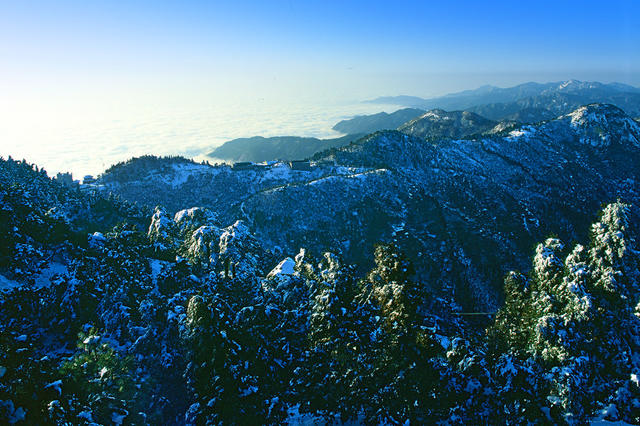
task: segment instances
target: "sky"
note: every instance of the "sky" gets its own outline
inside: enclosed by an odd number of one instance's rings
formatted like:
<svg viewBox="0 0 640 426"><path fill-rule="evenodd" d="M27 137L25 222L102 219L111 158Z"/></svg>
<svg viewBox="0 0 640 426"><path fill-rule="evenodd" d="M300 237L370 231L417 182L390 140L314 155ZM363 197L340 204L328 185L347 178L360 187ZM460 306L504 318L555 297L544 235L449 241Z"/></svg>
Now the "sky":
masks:
<svg viewBox="0 0 640 426"><path fill-rule="evenodd" d="M595 80L604 82L617 81L640 86L640 2L636 0L580 1L383 1L313 0L283 1L103 1L0 1L0 155L9 150L15 139L26 140L23 134L37 130L43 144L47 134L61 138L60 128L77 131L109 118L109 122L127 121L141 114L168 113L176 109L187 115L192 108L253 105L264 101L264 106L355 102L380 96L405 94L428 97L490 84L505 87L528 81Z"/></svg>
<svg viewBox="0 0 640 426"><path fill-rule="evenodd" d="M144 1L74 2L50 1L0 2L0 78L3 90L15 96L35 91L46 96L62 93L91 92L107 96L162 91L169 95L194 91L219 91L221 96L360 97L406 93L423 96L436 95L489 83L504 86L532 79L539 81L568 78L614 80L640 85L640 27L635 19L640 15L640 2L635 0L502 2L478 1L300 1Z"/></svg>

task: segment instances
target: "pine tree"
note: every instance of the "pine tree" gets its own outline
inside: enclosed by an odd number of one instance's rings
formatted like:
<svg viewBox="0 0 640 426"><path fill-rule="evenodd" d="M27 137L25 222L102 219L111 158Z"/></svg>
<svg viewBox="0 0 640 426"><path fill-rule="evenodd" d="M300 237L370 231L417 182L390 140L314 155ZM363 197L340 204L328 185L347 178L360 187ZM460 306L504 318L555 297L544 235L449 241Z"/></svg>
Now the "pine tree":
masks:
<svg viewBox="0 0 640 426"><path fill-rule="evenodd" d="M596 413L597 408L607 407L611 416L637 422L638 411L637 386L628 379L638 370L637 358L640 354L640 324L633 312L640 297L638 289L638 255L629 225L629 207L619 202L604 207L600 221L593 225L590 247L577 246L562 260L561 253L563 246L559 240L552 238L537 246L532 269L529 278L513 273L505 280L506 302L490 331L490 340L494 353L506 352L512 354L522 362L533 363L541 368L539 375L545 377L546 384L540 388L545 394L548 414L558 421L579 422Z"/></svg>

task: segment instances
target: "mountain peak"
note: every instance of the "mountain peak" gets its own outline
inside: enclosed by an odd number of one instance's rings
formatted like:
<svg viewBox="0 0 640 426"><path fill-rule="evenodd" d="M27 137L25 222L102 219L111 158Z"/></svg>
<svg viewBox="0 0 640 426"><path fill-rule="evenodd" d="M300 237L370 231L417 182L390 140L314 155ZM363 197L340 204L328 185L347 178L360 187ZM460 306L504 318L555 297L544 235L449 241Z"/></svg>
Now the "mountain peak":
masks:
<svg viewBox="0 0 640 426"><path fill-rule="evenodd" d="M472 112L466 111L456 111L448 112L442 109L433 109L419 117L406 123L398 128L403 133L422 138L452 138L456 139L479 133L485 132L493 128L497 123L480 116Z"/></svg>
<svg viewBox="0 0 640 426"><path fill-rule="evenodd" d="M568 120L571 126L579 135L581 142L590 144L594 146L608 146L617 142L622 144L629 143L640 148L640 126L620 108L610 104L605 104L595 103L579 107L570 113L560 117L558 120L564 121Z"/></svg>

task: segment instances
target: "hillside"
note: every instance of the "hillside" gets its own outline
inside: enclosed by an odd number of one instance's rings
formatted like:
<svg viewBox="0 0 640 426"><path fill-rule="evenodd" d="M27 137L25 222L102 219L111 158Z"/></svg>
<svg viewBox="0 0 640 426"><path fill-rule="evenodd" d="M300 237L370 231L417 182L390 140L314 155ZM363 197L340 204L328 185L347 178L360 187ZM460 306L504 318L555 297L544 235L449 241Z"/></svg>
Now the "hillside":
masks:
<svg viewBox="0 0 640 426"><path fill-rule="evenodd" d="M340 138L321 139L308 137L288 136L269 137L267 138L259 136L235 139L225 143L207 154L213 158L236 162L259 162L281 160L302 160L310 157L316 153L331 148L343 146L363 136L357 132L348 132L349 134Z"/></svg>
<svg viewBox="0 0 640 426"><path fill-rule="evenodd" d="M133 159L110 168L95 185L64 186L30 164L0 158L0 243L0 420L7 424L264 424L337 422L396 423L450 422L490 424L532 422L640 421L640 389L636 375L640 336L637 308L640 297L639 214L640 126L615 106L595 104L582 107L548 122L466 140L429 141L394 131L381 132L317 155L310 171L290 169L285 162L242 169L194 163L179 157ZM109 193L110 189L130 200L163 204L176 210L140 208Z"/></svg>
<svg viewBox="0 0 640 426"><path fill-rule="evenodd" d="M459 111L449 112L437 109L428 112L398 127L400 132L416 137L432 139L457 139L487 132L496 127L498 123L467 111Z"/></svg>
<svg viewBox="0 0 640 426"><path fill-rule="evenodd" d="M502 275L509 269L526 267L531 245L553 232L569 242L586 235L588 223L602 203L620 198L635 205L638 197L637 187L640 158L638 125L619 109L609 105L591 105L537 126L526 126L470 140L442 140L430 142L397 132L378 132L348 146L316 155L311 171L294 171L283 163L236 172L228 167L204 167L196 173L164 174L161 179L135 179L108 184L109 188L125 198L151 205L162 204L173 212L187 205L209 206L227 221L240 217L246 220L260 237L290 253L303 246L315 253L331 248L340 252L348 261L361 265L369 265L372 244L377 241L396 242L417 266L417 271L424 283L443 293L452 294L464 306L496 307L502 299L500 288Z"/></svg>

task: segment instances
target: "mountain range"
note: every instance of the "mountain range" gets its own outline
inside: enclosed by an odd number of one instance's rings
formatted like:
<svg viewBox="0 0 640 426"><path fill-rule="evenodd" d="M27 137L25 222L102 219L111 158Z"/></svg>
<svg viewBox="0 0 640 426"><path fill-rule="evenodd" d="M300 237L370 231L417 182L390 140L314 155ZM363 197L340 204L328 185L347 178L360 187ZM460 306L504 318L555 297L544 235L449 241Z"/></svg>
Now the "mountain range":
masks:
<svg viewBox="0 0 640 426"><path fill-rule="evenodd" d="M509 88L487 86L430 99L407 96L383 97L367 102L408 106L391 113L384 112L354 117L335 124L332 129L347 135L343 137L323 140L293 136L267 138L257 137L232 140L210 152L209 156L229 161L249 161L300 160L328 148L343 146L367 134L382 130L397 130L418 136L432 138L464 137L493 130L498 131L519 124L531 124L553 119L558 116L569 113L579 107L594 102L609 103L619 107L632 117L640 118L640 89L620 83L608 84L571 80L557 83L527 83ZM471 118L474 124L448 121L457 117ZM431 119L410 124L408 123L426 115ZM421 132L417 129L421 126L426 126ZM436 117L442 117L441 123ZM489 129L490 122L495 122Z"/></svg>
<svg viewBox="0 0 640 426"><path fill-rule="evenodd" d="M601 204L619 199L639 206L640 126L623 111L613 105L591 104L538 125L523 125L493 134L478 135L467 139L426 139L395 131L377 132L345 146L315 154L309 171L294 170L284 163L251 167L245 170L160 159L145 160L144 168L137 159L109 168L98 180L105 189L131 201L150 206L161 205L174 212L188 206L210 207L224 224L243 219L260 239L290 255L303 247L317 254L332 247L352 263L368 268L374 242L395 242L417 266L420 281L468 308L494 309L501 304L501 279L509 269L527 269L531 245L552 233L570 241L586 237L589 223Z"/></svg>
<svg viewBox="0 0 640 426"><path fill-rule="evenodd" d="M605 102L615 104L630 114L635 116L638 112L638 101L640 97L640 89L632 86L619 83L604 84L597 82L586 82L574 80L560 82L540 83L530 82L507 88L503 88L487 85L474 90L468 90L439 97L427 99L408 96L399 96L381 97L366 102L384 104L393 104L422 109L468 110L479 113L490 119L500 119L505 118L505 114L524 106L530 107L539 105L556 113L566 113L578 106L594 102ZM473 109L485 106L483 114ZM544 106L543 101L550 101L549 105ZM569 111L558 111L563 108Z"/></svg>

